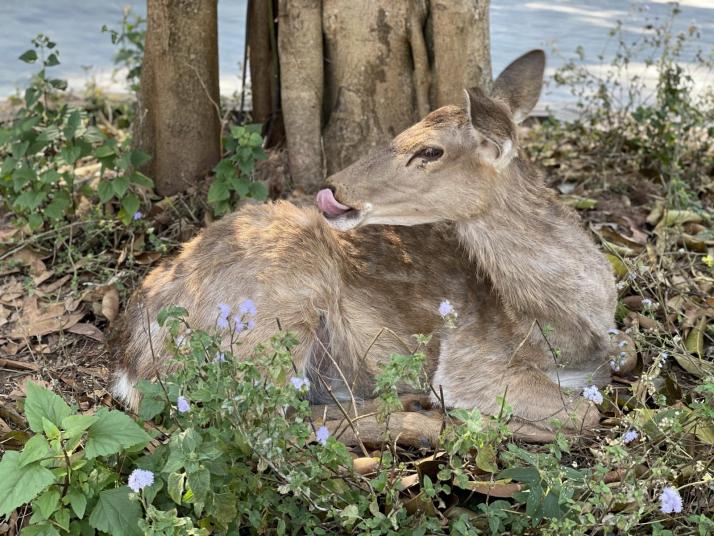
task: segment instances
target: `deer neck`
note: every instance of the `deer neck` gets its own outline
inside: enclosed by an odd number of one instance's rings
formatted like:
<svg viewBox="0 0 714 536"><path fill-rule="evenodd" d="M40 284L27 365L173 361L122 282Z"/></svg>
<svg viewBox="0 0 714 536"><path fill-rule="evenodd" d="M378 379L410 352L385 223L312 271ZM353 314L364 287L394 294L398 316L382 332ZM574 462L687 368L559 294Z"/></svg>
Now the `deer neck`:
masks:
<svg viewBox="0 0 714 536"><path fill-rule="evenodd" d="M614 282L609 267L593 243L567 209L558 203L539 178L521 170L528 166L516 164L509 191L503 193L495 192L487 214L458 224L458 234L462 244L479 270L486 275L510 311L516 316L527 320L558 324L570 330L595 333L604 332L612 321L614 306Z"/></svg>

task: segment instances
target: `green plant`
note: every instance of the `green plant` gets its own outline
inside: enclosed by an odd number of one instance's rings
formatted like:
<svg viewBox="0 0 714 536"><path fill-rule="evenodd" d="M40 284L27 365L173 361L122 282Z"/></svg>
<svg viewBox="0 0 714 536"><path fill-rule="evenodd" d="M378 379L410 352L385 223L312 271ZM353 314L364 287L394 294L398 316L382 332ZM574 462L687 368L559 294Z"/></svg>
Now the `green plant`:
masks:
<svg viewBox="0 0 714 536"><path fill-rule="evenodd" d="M133 12L131 6L126 6L123 10L121 23L118 30L110 28L106 25L102 26L102 32L109 32L113 44L119 47L114 57L114 64L126 72L125 78L130 88L134 92L138 91L143 60L146 29L146 19Z"/></svg>
<svg viewBox="0 0 714 536"><path fill-rule="evenodd" d="M262 139L260 135L260 125L243 125L241 126L232 126L224 141L224 148L228 154L214 167L215 176L208 192L208 203L213 207L215 214L224 214L230 211L238 198L251 198L263 200L267 197L267 188L263 183L251 180L257 161L265 159L266 155L262 147Z"/></svg>
<svg viewBox="0 0 714 536"><path fill-rule="evenodd" d="M120 205L118 217L128 225L140 207L140 190L153 188L153 182L135 169L147 160L148 156L142 152L130 149L128 139L121 143L105 134L92 123L84 110L67 105L62 94L67 85L65 81L48 77L47 70L59 64L59 54L50 38L39 35L31 41L35 47L20 55L20 60L29 63L40 62L41 67L24 93L21 105L8 125L0 126L0 193L5 204L12 210L18 225L28 224L31 230L39 230L46 222L55 223L74 218L79 196L92 198L95 194L91 181L77 181L76 170L85 157L97 158L101 163L101 175L98 186L98 195L103 204L115 199Z"/></svg>
<svg viewBox="0 0 714 536"><path fill-rule="evenodd" d="M24 409L30 428L35 433L20 452L7 451L0 462L0 481L3 487L0 497L0 517L26 503L31 503L33 514L29 525L22 530L23 535L91 534L93 528L109 534L122 535L139 534L138 526L141 510L138 504L130 500L128 488L120 484L121 478L119 473L123 464L147 445L151 437L126 414L102 408L92 415L81 414L69 406L57 395L29 381Z"/></svg>

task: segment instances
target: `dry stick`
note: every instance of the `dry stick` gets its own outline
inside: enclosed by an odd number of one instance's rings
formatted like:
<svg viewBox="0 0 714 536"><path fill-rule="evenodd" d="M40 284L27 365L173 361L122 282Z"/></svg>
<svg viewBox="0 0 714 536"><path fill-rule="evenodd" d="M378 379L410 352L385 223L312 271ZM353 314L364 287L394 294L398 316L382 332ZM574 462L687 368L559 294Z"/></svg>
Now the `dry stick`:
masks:
<svg viewBox="0 0 714 536"><path fill-rule="evenodd" d="M354 424L350 418L342 405L332 392L332 388L323 380L322 376L318 372L318 378L325 388L330 396L345 418L348 422L353 431L361 449L366 458L369 454L362 441L360 437L358 428ZM356 406L355 409L356 412Z"/></svg>
<svg viewBox="0 0 714 536"><path fill-rule="evenodd" d="M17 252L21 250L28 245L41 239L61 232L69 228L79 225L83 225L96 222L96 220L91 220L87 221L83 221L73 222L62 226L55 229L34 235L24 239L22 243L14 248L0 255L0 261L5 259Z"/></svg>
<svg viewBox="0 0 714 536"><path fill-rule="evenodd" d="M316 338L320 345L335 367L340 377L344 383L347 389L350 396L355 417L358 416L356 401L352 389L342 371L341 368L331 354L331 353L325 346L322 342L318 336ZM324 382L320 376L320 380Z"/></svg>
<svg viewBox="0 0 714 536"><path fill-rule="evenodd" d="M149 313L147 308L146 313L148 332L148 339L153 362L156 363L156 359L155 352L153 346L151 328L151 323ZM167 390L162 380L161 381L160 373L157 372L156 377L157 381L161 387L164 394L168 403L171 404L170 398ZM183 433L184 429L174 414L174 420L179 429L180 429Z"/></svg>

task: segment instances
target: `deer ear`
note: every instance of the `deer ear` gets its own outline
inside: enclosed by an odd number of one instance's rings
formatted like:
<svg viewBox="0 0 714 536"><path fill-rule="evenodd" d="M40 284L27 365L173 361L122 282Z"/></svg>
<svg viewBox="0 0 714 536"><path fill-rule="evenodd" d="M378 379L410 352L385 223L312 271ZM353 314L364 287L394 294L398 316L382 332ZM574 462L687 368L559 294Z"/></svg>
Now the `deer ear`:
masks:
<svg viewBox="0 0 714 536"><path fill-rule="evenodd" d="M542 88L545 65L545 54L543 50L536 49L524 54L507 66L494 82L491 95L505 101L511 110L515 122L519 123L525 119L537 103Z"/></svg>
<svg viewBox="0 0 714 536"><path fill-rule="evenodd" d="M467 117L471 118L471 97L468 90L467 89L463 89L463 97L462 108L463 108L465 112Z"/></svg>

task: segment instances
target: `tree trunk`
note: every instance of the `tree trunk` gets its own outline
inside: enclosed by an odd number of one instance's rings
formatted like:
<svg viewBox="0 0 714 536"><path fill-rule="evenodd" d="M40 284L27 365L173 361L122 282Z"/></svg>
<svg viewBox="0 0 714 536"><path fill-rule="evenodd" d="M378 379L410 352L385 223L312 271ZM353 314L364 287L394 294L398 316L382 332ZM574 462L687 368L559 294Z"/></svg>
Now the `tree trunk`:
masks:
<svg viewBox="0 0 714 536"><path fill-rule="evenodd" d="M433 109L449 103L461 104L463 89L475 86L489 87L491 79L488 14L490 0L280 0L279 40L282 104L288 147L290 171L296 183L308 191L314 191L321 183L324 176L344 168L374 147L385 143Z"/></svg>
<svg viewBox="0 0 714 536"><path fill-rule="evenodd" d="M289 166L294 181L308 191L314 191L321 185L323 178L321 135L321 109L323 97L323 71L321 17L321 0L279 0L279 20L278 47L280 56L281 96L284 123L287 139Z"/></svg>
<svg viewBox="0 0 714 536"><path fill-rule="evenodd" d="M154 179L157 192L162 195L171 195L184 190L211 170L220 159L219 79L217 33L217 0L147 0L147 27L145 49L134 134L135 146L153 156L146 169L147 174Z"/></svg>

